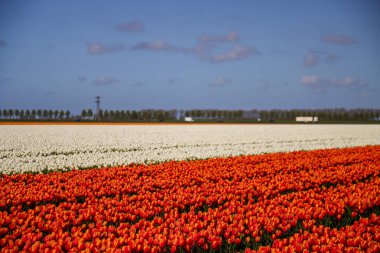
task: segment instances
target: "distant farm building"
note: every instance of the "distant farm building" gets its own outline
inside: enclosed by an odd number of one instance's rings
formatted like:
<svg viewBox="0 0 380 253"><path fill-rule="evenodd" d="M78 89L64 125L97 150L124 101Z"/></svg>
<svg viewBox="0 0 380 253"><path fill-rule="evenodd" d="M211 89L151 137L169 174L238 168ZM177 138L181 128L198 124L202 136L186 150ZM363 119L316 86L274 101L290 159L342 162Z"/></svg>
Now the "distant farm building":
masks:
<svg viewBox="0 0 380 253"><path fill-rule="evenodd" d="M318 117L306 116L302 116L300 117L296 117L296 122L305 123L317 123L318 121Z"/></svg>

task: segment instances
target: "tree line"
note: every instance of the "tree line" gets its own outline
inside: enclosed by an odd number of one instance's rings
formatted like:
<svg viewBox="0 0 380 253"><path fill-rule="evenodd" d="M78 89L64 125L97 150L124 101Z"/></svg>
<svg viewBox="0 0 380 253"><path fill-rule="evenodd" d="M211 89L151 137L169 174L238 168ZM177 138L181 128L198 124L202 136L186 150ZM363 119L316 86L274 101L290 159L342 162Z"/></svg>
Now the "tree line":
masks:
<svg viewBox="0 0 380 253"><path fill-rule="evenodd" d="M303 109L281 110L262 110L259 112L261 120L268 121L272 121L283 120L287 121L291 120L295 120L295 117L300 116L311 116L318 117L320 121L363 121L380 120L380 109L366 108L347 109L343 108L333 108L331 109Z"/></svg>
<svg viewBox="0 0 380 253"><path fill-rule="evenodd" d="M310 116L317 117L323 121L361 121L380 120L380 109L366 108L347 109L343 108L331 108L329 109L294 109L286 110L282 109L262 110L192 110L184 111L183 116L188 117L193 117L194 119L215 120L246 120L277 121L294 121L297 116Z"/></svg>
<svg viewBox="0 0 380 253"><path fill-rule="evenodd" d="M55 110L39 109L35 110L35 109L31 110L15 109L16 110L10 109L5 109L1 110L0 108L0 118L3 119L7 119L28 120L59 120L70 119L71 114L69 110L65 111L61 110Z"/></svg>
<svg viewBox="0 0 380 253"><path fill-rule="evenodd" d="M158 121L169 120L176 120L178 111L176 110L153 110L148 109L144 110L100 110L98 114L94 113L91 109L83 109L80 116L81 119L89 120L112 121L155 121L160 120Z"/></svg>
<svg viewBox="0 0 380 253"><path fill-rule="evenodd" d="M330 109L296 109L286 110L282 109L264 110L222 110L214 109L168 110L147 109L141 110L100 110L98 114L91 109L83 109L79 115L72 115L69 110L54 110L40 109L26 110L0 109L0 119L7 120L62 120L71 121L75 120L96 121L155 121L182 120L186 117L191 117L195 120L202 121L240 121L249 120L270 122L283 121L294 121L297 116L311 116L318 117L320 121L361 121L380 120L380 109L362 108L352 109L336 108Z"/></svg>

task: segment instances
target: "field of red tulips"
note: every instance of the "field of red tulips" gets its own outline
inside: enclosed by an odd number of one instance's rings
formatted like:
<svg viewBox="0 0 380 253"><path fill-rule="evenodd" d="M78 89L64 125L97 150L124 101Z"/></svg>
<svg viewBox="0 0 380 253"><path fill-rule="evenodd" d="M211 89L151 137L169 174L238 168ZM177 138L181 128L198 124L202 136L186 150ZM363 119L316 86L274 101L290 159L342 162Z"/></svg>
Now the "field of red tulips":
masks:
<svg viewBox="0 0 380 253"><path fill-rule="evenodd" d="M80 251L89 252L306 252L380 252L380 146L363 147L282 153L191 161L170 162L153 165L132 165L121 167L34 174L3 175L0 179L0 252L76 252Z"/></svg>

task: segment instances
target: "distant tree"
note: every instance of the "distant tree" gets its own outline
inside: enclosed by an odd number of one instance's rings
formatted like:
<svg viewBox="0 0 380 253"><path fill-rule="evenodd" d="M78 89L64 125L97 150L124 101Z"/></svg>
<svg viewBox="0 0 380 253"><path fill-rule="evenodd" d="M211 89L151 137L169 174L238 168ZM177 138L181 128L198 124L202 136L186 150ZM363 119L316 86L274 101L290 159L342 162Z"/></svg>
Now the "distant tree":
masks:
<svg viewBox="0 0 380 253"><path fill-rule="evenodd" d="M60 120L62 120L64 118L65 112L62 110L60 110L58 115Z"/></svg>
<svg viewBox="0 0 380 253"><path fill-rule="evenodd" d="M42 110L40 109L37 110L37 115L40 120L42 117Z"/></svg>
<svg viewBox="0 0 380 253"><path fill-rule="evenodd" d="M211 110L210 115L211 119L215 120L217 116L217 110Z"/></svg>
<svg viewBox="0 0 380 253"><path fill-rule="evenodd" d="M126 115L125 111L121 110L123 111L120 111L120 119L123 121L127 120L126 119Z"/></svg>
<svg viewBox="0 0 380 253"><path fill-rule="evenodd" d="M97 117L98 120L103 120L104 115L103 114L103 110L99 110Z"/></svg>
<svg viewBox="0 0 380 253"><path fill-rule="evenodd" d="M259 111L259 113L261 120L265 121L269 120L269 112L266 110L263 110Z"/></svg>
<svg viewBox="0 0 380 253"><path fill-rule="evenodd" d="M197 118L203 118L203 115L201 110L197 109L196 111L195 109L195 114Z"/></svg>
<svg viewBox="0 0 380 253"><path fill-rule="evenodd" d="M17 108L14 113L16 118L19 118L20 112Z"/></svg>
<svg viewBox="0 0 380 253"><path fill-rule="evenodd" d="M151 118L153 120L159 120L160 113L159 110L152 110L151 115L152 113Z"/></svg>
<svg viewBox="0 0 380 253"><path fill-rule="evenodd" d="M115 112L112 110L110 110L109 113L109 117L111 121L114 121L115 119Z"/></svg>
<svg viewBox="0 0 380 253"><path fill-rule="evenodd" d="M258 119L259 117L259 111L255 109L247 112L247 117L251 119Z"/></svg>
<svg viewBox="0 0 380 253"><path fill-rule="evenodd" d="M88 116L91 120L93 116L93 112L92 109L88 109L87 112L87 118Z"/></svg>
<svg viewBox="0 0 380 253"><path fill-rule="evenodd" d="M42 112L42 115L45 120L47 119L48 115L49 115L48 110L44 109Z"/></svg>
<svg viewBox="0 0 380 253"><path fill-rule="evenodd" d="M202 118L207 119L211 118L210 117L210 110L206 109L202 110L201 111Z"/></svg>
<svg viewBox="0 0 380 253"><path fill-rule="evenodd" d="M0 110L0 118L2 118L3 114L2 115L2 110Z"/></svg>
<svg viewBox="0 0 380 253"><path fill-rule="evenodd" d="M53 118L53 114L54 114L53 110L49 109L51 110L48 110L48 115L49 119L52 119Z"/></svg>
<svg viewBox="0 0 380 253"><path fill-rule="evenodd" d="M229 114L227 110L221 110L221 114L223 119L228 119L229 115Z"/></svg>
<svg viewBox="0 0 380 253"><path fill-rule="evenodd" d="M84 119L86 119L87 115L87 110L83 109L81 113L81 117Z"/></svg>
<svg viewBox="0 0 380 253"><path fill-rule="evenodd" d="M229 119L233 119L233 111L229 110L227 110L226 113L227 116L225 116Z"/></svg>
<svg viewBox="0 0 380 253"><path fill-rule="evenodd" d="M3 109L3 117L6 118L9 116L8 111L7 109Z"/></svg>
<svg viewBox="0 0 380 253"><path fill-rule="evenodd" d="M163 110L158 110L157 113L157 118L160 122L161 121L165 119L165 115Z"/></svg>
<svg viewBox="0 0 380 253"><path fill-rule="evenodd" d="M375 110L375 116L376 120L380 120L380 109L376 109L378 110Z"/></svg>
<svg viewBox="0 0 380 253"><path fill-rule="evenodd" d="M31 115L32 119L35 119L37 114L37 111L33 109L31 112Z"/></svg>
<svg viewBox="0 0 380 253"><path fill-rule="evenodd" d="M104 120L108 120L109 118L109 114L108 110L105 110L103 114L104 118Z"/></svg>
<svg viewBox="0 0 380 253"><path fill-rule="evenodd" d="M217 119L219 119L219 121L222 117L222 111L221 110L217 110L216 115Z"/></svg>
<svg viewBox="0 0 380 253"><path fill-rule="evenodd" d="M197 116L197 111L199 110L193 109L191 111L191 116L195 118L199 118Z"/></svg>
<svg viewBox="0 0 380 253"><path fill-rule="evenodd" d="M69 119L70 115L70 111L68 109L65 113L66 119Z"/></svg>
<svg viewBox="0 0 380 253"><path fill-rule="evenodd" d="M125 116L126 120L131 120L131 113L128 109L125 113Z"/></svg>
<svg viewBox="0 0 380 253"><path fill-rule="evenodd" d="M165 120L172 119L171 116L170 111L164 111L164 118Z"/></svg>
<svg viewBox="0 0 380 253"><path fill-rule="evenodd" d="M12 118L14 115L14 111L11 109L9 109L8 112L9 118Z"/></svg>
<svg viewBox="0 0 380 253"><path fill-rule="evenodd" d="M145 120L151 120L152 118L152 116L151 115L153 110L143 110L141 111L142 117L142 119Z"/></svg>
<svg viewBox="0 0 380 253"><path fill-rule="evenodd" d="M114 120L119 121L120 121L121 117L120 111L118 110L116 110L114 116Z"/></svg>
<svg viewBox="0 0 380 253"><path fill-rule="evenodd" d="M131 113L131 119L133 120L137 120L138 119L138 115L136 111L134 109Z"/></svg>
<svg viewBox="0 0 380 253"><path fill-rule="evenodd" d="M25 111L24 110L20 110L19 115L21 119L24 119L25 115Z"/></svg>
<svg viewBox="0 0 380 253"><path fill-rule="evenodd" d="M26 110L25 113L25 115L27 119L34 118L36 117L36 111L35 110L29 111L31 110Z"/></svg>
<svg viewBox="0 0 380 253"><path fill-rule="evenodd" d="M54 113L54 118L57 119L59 115L60 112L57 110L55 110Z"/></svg>
<svg viewBox="0 0 380 253"><path fill-rule="evenodd" d="M289 110L285 110L285 112L284 110L282 116L284 120L289 120Z"/></svg>
<svg viewBox="0 0 380 253"><path fill-rule="evenodd" d="M236 113L238 118L242 119L244 114L244 111L242 110L238 110Z"/></svg>

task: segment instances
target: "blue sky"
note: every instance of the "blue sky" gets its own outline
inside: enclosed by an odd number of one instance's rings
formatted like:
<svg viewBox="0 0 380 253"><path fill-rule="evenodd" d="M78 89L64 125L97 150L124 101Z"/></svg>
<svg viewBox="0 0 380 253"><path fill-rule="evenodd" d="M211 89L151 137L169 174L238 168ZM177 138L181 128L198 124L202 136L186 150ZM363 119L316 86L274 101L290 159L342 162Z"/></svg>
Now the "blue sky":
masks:
<svg viewBox="0 0 380 253"><path fill-rule="evenodd" d="M224 109L270 109L356 107L380 107L380 2L373 0L300 1L294 0L272 1L120 1L90 0L64 1L38 0L32 1L0 0L0 108L27 109L68 109L78 113L82 108L95 108L94 97L99 94L102 98L101 107L105 109L143 109L152 108L173 109L207 108Z"/></svg>

